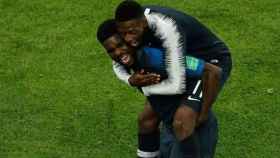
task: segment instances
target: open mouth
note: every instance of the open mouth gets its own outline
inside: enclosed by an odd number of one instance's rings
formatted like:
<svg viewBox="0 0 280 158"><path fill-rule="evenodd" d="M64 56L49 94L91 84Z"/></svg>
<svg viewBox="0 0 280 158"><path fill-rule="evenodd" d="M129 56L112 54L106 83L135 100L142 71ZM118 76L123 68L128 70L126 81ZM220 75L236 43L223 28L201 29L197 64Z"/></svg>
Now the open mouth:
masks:
<svg viewBox="0 0 280 158"><path fill-rule="evenodd" d="M127 65L128 65L130 60L130 56L126 54L127 55L123 55L120 59L122 64Z"/></svg>
<svg viewBox="0 0 280 158"><path fill-rule="evenodd" d="M139 42L136 41L132 41L131 44L131 46L136 47L139 45Z"/></svg>

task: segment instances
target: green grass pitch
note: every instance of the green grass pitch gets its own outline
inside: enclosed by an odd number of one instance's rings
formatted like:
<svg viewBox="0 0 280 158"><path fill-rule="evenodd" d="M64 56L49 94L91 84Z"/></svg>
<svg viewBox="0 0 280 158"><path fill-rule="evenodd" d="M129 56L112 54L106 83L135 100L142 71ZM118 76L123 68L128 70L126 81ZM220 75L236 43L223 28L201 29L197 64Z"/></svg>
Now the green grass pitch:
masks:
<svg viewBox="0 0 280 158"><path fill-rule="evenodd" d="M126 86L116 79L112 71L110 59L106 55L96 39L96 28L104 20L113 16L115 7L121 1L113 0L0 0L0 158L128 158L135 157L136 147L137 114L143 109L144 97L135 90ZM280 33L279 29L280 19L279 0L184 0L141 0L141 4L158 4L175 8L195 16L223 39L231 49L234 61L234 68L230 79L214 107L219 120L220 139L217 148L217 158L278 158L280 154L280 98L279 94L280 54Z"/></svg>

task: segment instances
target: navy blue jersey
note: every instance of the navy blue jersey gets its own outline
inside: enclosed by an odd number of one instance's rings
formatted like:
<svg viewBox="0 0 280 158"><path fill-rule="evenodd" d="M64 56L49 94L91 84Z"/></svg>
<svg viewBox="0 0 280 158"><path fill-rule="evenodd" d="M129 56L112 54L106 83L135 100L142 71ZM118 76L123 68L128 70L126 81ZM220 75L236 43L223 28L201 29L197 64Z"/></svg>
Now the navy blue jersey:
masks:
<svg viewBox="0 0 280 158"><path fill-rule="evenodd" d="M176 24L178 31L181 36L183 51L184 55L190 55L202 59L207 60L212 58L216 58L222 56L229 56L229 51L227 47L224 42L220 39L205 26L193 17L182 12L180 12L170 8L155 6L146 6L143 8L147 9L148 7L150 13L159 13L174 20ZM150 46L158 48L161 48L161 40L156 37L152 27L144 35L144 41L143 46Z"/></svg>
<svg viewBox="0 0 280 158"><path fill-rule="evenodd" d="M164 51L165 50L156 48L148 47L143 47L143 49L137 53L137 66L139 69L143 69L147 72L151 72L155 73L160 74L162 79L168 78L167 77L166 66L164 56ZM203 60L195 58L195 57L188 56L184 56L185 63L186 77L195 78L200 78L202 75L205 63Z"/></svg>

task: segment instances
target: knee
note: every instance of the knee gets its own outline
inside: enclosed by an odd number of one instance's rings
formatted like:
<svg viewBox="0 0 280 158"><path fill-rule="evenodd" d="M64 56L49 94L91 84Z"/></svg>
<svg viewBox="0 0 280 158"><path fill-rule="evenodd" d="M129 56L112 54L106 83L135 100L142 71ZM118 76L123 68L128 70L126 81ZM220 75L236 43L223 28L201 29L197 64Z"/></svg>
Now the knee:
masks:
<svg viewBox="0 0 280 158"><path fill-rule="evenodd" d="M186 124L186 122L184 122L181 120L174 120L173 123L173 127L175 134L177 138L177 139L182 140L190 136L191 136L194 131L194 127Z"/></svg>
<svg viewBox="0 0 280 158"><path fill-rule="evenodd" d="M173 128L176 135L177 139L182 140L192 135L192 134L194 130L197 117L197 113L190 108L186 106L182 106L178 108L175 114L173 124Z"/></svg>
<svg viewBox="0 0 280 158"><path fill-rule="evenodd" d="M138 120L138 126L141 133L148 133L153 131L157 129L158 127L158 120L156 116L152 117L145 117L145 115L139 115Z"/></svg>

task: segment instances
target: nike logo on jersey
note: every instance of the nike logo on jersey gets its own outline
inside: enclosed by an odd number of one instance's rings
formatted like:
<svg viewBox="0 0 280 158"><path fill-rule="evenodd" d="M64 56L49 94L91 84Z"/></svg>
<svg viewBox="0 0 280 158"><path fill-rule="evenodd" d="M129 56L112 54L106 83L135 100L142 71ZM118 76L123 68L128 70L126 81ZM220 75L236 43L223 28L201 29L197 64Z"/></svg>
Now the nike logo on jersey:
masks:
<svg viewBox="0 0 280 158"><path fill-rule="evenodd" d="M196 101L200 102L200 100L198 99L193 98L190 96L189 95L188 100Z"/></svg>

